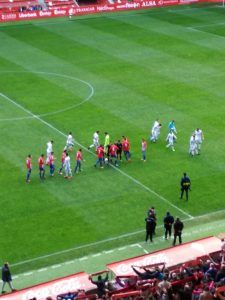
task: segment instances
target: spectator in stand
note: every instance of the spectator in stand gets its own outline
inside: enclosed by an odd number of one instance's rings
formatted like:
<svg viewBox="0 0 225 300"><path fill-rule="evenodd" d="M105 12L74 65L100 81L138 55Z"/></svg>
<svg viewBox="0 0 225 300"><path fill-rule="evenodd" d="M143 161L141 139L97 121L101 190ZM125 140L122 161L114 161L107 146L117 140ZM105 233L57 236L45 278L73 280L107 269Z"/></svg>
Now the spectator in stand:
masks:
<svg viewBox="0 0 225 300"><path fill-rule="evenodd" d="M215 295L216 299L223 300L225 300L225 286L219 286L221 287L217 287L216 290Z"/></svg>
<svg viewBox="0 0 225 300"><path fill-rule="evenodd" d="M142 280L153 279L155 278L159 280L162 280L163 276L163 272L165 267L165 264L163 264L163 267L161 271L158 266L157 268L156 266L153 270L151 270L146 267L139 267L139 268L144 270L144 272L141 272L137 270L134 266L131 266L133 270Z"/></svg>
<svg viewBox="0 0 225 300"><path fill-rule="evenodd" d="M206 271L205 276L209 276L210 277L214 280L215 280L217 274L217 270L214 264L212 263L210 263L210 266L208 270Z"/></svg>
<svg viewBox="0 0 225 300"><path fill-rule="evenodd" d="M206 286L203 291L200 295L199 300L213 300L214 298L212 294L210 293L209 289L210 288Z"/></svg>
<svg viewBox="0 0 225 300"><path fill-rule="evenodd" d="M97 287L97 293L99 298L102 298L105 294L106 296L107 291L106 287L106 283L108 280L108 271L104 279L101 275L98 275L98 279L97 280L93 280L92 277L92 275L89 276L89 278L93 284L95 284Z"/></svg>
<svg viewBox="0 0 225 300"><path fill-rule="evenodd" d="M172 226L174 222L174 218L171 214L170 216L170 212L167 212L165 217L164 218L163 222L164 221L165 234L165 238L167 241L167 237L169 233L169 237L171 237Z"/></svg>
<svg viewBox="0 0 225 300"><path fill-rule="evenodd" d="M225 262L225 239L223 239L225 238L221 239L222 244L221 247L221 255L222 259L221 263L224 264Z"/></svg>
<svg viewBox="0 0 225 300"><path fill-rule="evenodd" d="M4 288L6 284L6 282L9 286L12 292L15 291L16 291L13 286L12 283L12 278L11 273L9 268L9 264L7 262L5 263L4 264L2 268L2 294L6 293L5 292Z"/></svg>
<svg viewBox="0 0 225 300"><path fill-rule="evenodd" d="M162 299L167 299L166 297L168 296L169 292L170 291L172 286L170 282L168 280L167 276L164 276L162 282L161 280L158 284L158 290L160 295L165 297Z"/></svg>
<svg viewBox="0 0 225 300"><path fill-rule="evenodd" d="M180 222L182 221L178 218L177 218L174 224L174 235L173 246L175 246L177 237L179 238L179 242L181 245L182 241L182 232L184 227L183 222Z"/></svg>
<svg viewBox="0 0 225 300"><path fill-rule="evenodd" d="M222 281L220 280L225 279L225 264L222 264L219 271L217 273L215 280L217 282Z"/></svg>

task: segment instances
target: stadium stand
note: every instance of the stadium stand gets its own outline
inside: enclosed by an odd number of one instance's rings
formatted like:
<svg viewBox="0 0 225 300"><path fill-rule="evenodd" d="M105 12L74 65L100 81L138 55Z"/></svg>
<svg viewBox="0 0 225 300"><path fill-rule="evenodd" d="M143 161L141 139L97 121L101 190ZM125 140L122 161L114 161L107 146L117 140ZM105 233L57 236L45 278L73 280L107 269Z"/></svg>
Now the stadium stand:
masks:
<svg viewBox="0 0 225 300"><path fill-rule="evenodd" d="M42 284L0 297L1 300L18 300L22 299L33 300L45 300L49 298L54 300L101 299L118 300L118 299L141 300L198 300L225 299L225 264L223 264L223 257L224 253L221 249L221 240L214 237L209 237L141 256L109 264L105 270L89 275L83 272ZM98 298L99 292L99 287L101 290L101 298ZM134 271L139 268L140 276ZM107 279L109 271L111 275L111 279ZM100 284L104 282L104 288Z"/></svg>
<svg viewBox="0 0 225 300"><path fill-rule="evenodd" d="M77 2L75 1L77 0L45 0L46 5L49 10L56 9L63 9L69 6L79 6Z"/></svg>
<svg viewBox="0 0 225 300"><path fill-rule="evenodd" d="M22 0L0 0L0 13L18 12L31 11L38 10L42 10L42 6L39 4L38 0L28 0L30 1Z"/></svg>

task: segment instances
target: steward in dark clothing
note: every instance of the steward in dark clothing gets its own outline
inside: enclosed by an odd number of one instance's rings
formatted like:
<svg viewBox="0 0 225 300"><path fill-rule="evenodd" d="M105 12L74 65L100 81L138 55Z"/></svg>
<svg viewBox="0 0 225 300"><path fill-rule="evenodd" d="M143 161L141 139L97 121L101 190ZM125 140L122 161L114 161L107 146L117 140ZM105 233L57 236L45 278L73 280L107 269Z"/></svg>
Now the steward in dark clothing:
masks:
<svg viewBox="0 0 225 300"><path fill-rule="evenodd" d="M171 234L172 226L174 222L174 217L172 215L171 216L169 212L167 212L166 217L165 215L163 222L164 220L165 235L165 239L167 239L168 233L170 238L171 236Z"/></svg>
<svg viewBox="0 0 225 300"><path fill-rule="evenodd" d="M188 201L188 193L190 189L191 185L191 183L190 178L186 175L188 174L184 173L182 178L181 179L181 192L180 199L184 198L183 197L184 190L186 194L186 201Z"/></svg>
<svg viewBox="0 0 225 300"><path fill-rule="evenodd" d="M103 277L100 275L98 276L98 280L94 281L91 275L89 278L93 284L95 284L97 287L97 293L99 298L103 298L101 297L106 294L107 290L106 289L106 283L108 280L108 273L107 273L105 278L101 278Z"/></svg>
<svg viewBox="0 0 225 300"><path fill-rule="evenodd" d="M15 291L15 290L12 285L12 280L11 273L9 268L9 264L7 263L5 263L2 268L2 283L3 281L2 288L2 293L5 293L4 288L6 283L8 283L9 287L10 287L11 291Z"/></svg>
<svg viewBox="0 0 225 300"><path fill-rule="evenodd" d="M177 218L174 224L174 237L173 246L175 246L177 237L179 238L179 242L181 245L182 241L182 231L184 227L183 222L181 222L179 218Z"/></svg>
<svg viewBox="0 0 225 300"><path fill-rule="evenodd" d="M156 223L154 218L153 217L149 217L145 219L146 225L146 243L148 239L149 238L151 242L153 242L152 237L153 239L153 235L155 231Z"/></svg>

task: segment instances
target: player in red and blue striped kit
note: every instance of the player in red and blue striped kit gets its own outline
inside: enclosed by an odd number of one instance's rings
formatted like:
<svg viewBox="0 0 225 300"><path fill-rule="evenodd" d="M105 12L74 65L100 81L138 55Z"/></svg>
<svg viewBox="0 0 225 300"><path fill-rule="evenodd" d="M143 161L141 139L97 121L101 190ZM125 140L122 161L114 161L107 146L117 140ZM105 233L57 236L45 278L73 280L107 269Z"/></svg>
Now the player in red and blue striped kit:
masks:
<svg viewBox="0 0 225 300"><path fill-rule="evenodd" d="M26 159L26 166L27 170L26 181L28 184L30 181L30 177L32 169L31 159L32 159L31 155L29 154Z"/></svg>
<svg viewBox="0 0 225 300"><path fill-rule="evenodd" d="M45 179L45 175L44 160L44 154L41 154L41 155L38 160L39 170L39 175L41 180L44 180Z"/></svg>

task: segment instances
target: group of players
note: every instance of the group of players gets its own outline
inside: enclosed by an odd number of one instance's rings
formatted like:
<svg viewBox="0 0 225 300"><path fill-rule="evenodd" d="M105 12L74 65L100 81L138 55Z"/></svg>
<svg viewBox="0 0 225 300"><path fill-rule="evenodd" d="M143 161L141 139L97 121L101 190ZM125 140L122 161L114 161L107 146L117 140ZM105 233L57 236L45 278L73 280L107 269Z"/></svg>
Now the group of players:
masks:
<svg viewBox="0 0 225 300"><path fill-rule="evenodd" d="M126 161L130 162L131 160L130 143L127 137L123 136L121 140L111 142L109 132L104 132L104 144L100 144L99 139L99 132L98 130L93 133L93 142L88 148L89 152L93 147L96 153L97 159L94 166L97 167L104 168L104 165L113 165L117 168L122 160L122 153L123 153ZM76 164L73 173L71 169L71 161L69 153L72 151L74 144L74 139L71 131L69 133L66 141L66 145L63 150L61 160L61 166L57 173L61 175L64 173L66 179L71 179L73 174L82 171L81 166L83 159L82 149L77 150L75 158ZM39 174L41 180L45 180L45 165L49 166L49 170L50 176L54 176L55 170L55 159L53 149L53 142L52 140L47 143L46 160L44 154L41 154L38 160ZM204 140L202 129L198 128L192 134L190 139L189 154L192 156L201 154L200 153L202 141ZM172 149L170 150L175 151L174 145L177 139L177 132L174 119L169 123L168 128L169 132L166 138L166 147ZM159 138L162 125L158 119L156 119L151 130L150 141L155 143ZM30 154L26 157L26 167L27 169L26 182L30 182L30 178L32 170L32 158ZM146 162L147 143L145 139L142 139L141 143L142 161Z"/></svg>
<svg viewBox="0 0 225 300"><path fill-rule="evenodd" d="M55 158L53 149L53 145L54 141L52 140L47 143L46 158L46 160L44 154L41 154L38 160L39 176L41 181L46 179L45 178L45 165L49 166L49 172L50 176L54 176L55 172ZM69 132L66 143L66 145L63 150L61 160L61 166L59 170L58 169L58 174L62 175L64 169L65 178L67 179L72 178L72 173L69 152L72 151L74 144L74 139L72 135L72 132ZM76 153L76 165L74 169L74 173L78 173L81 169L81 162L83 159L82 153L82 149L79 149ZM29 154L26 159L26 167L27 169L26 182L29 183L32 170L32 156Z"/></svg>
<svg viewBox="0 0 225 300"><path fill-rule="evenodd" d="M130 143L127 138L123 136L121 141L119 140L113 143L110 140L109 134L105 131L105 136L104 145L99 143L99 131L96 131L93 135L93 143L87 149L95 148L97 159L95 165L95 167L99 166L103 169L105 164L113 164L116 168L122 160L122 153L124 153L125 160L131 162ZM67 137L66 144L63 150L61 158L61 166L59 170L58 169L58 174L63 175L64 171L64 177L68 179L72 178L73 174L77 173L82 171L81 166L83 159L82 149L77 150L75 157L76 163L73 173L71 167L71 161L69 153L73 150L74 140L72 133L70 131ZM47 143L46 158L44 154L41 154L38 160L39 176L41 181L45 180L45 166L49 166L49 172L50 176L54 176L55 172L55 158L53 149L53 145L54 141L52 140ZM26 159L26 167L27 171L26 178L26 182L29 184L32 170L32 156L29 154ZM143 160L147 159L146 158L146 154L147 144L145 140L142 140L143 156Z"/></svg>
<svg viewBox="0 0 225 300"><path fill-rule="evenodd" d="M193 133L190 138L189 147L189 153L191 156L198 155L200 154L202 141L204 140L204 136L202 130L198 127ZM175 151L174 145L177 139L177 131L175 126L175 122L173 119L169 124L168 126L169 132L166 138L167 143L166 147L172 149L170 150ZM159 139L160 132L162 125L157 118L152 127L150 139L150 141L155 142Z"/></svg>

